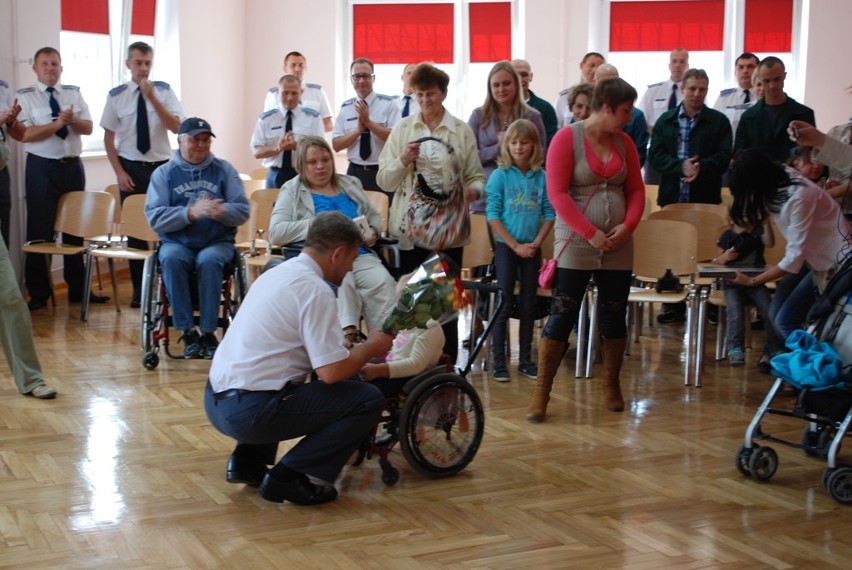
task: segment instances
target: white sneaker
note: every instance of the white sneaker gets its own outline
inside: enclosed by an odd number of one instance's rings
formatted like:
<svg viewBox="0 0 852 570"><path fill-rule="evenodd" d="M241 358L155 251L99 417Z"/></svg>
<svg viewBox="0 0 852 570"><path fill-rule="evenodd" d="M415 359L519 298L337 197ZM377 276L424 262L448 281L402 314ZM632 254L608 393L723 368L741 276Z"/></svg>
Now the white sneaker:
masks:
<svg viewBox="0 0 852 570"><path fill-rule="evenodd" d="M41 399L51 399L55 398L57 394L56 390L44 384L42 384L37 386L27 394L36 398Z"/></svg>

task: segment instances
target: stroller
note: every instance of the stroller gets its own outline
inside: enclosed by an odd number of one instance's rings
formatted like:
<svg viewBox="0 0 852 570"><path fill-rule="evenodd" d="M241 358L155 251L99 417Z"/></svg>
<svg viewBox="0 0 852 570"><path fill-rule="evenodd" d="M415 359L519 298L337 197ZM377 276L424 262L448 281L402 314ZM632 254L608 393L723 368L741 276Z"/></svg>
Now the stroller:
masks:
<svg viewBox="0 0 852 570"><path fill-rule="evenodd" d="M826 458L827 465L822 476L822 485L834 500L842 504L852 504L852 464L838 462L839 451L852 421L852 317L852 257L848 257L831 281L822 295L809 313L808 320L812 323L807 332L795 331L786 341L793 352L772 358L773 373L776 379L755 414L746 431L743 445L737 450L735 459L737 471L760 481L769 480L776 472L778 465L778 455L772 447L757 444L759 440L776 442L803 450L806 454ZM761 423L766 414L797 418L807 423L798 442L786 440L763 431ZM797 389L798 393L791 410L789 405L783 408L772 407L774 399L785 382Z"/></svg>

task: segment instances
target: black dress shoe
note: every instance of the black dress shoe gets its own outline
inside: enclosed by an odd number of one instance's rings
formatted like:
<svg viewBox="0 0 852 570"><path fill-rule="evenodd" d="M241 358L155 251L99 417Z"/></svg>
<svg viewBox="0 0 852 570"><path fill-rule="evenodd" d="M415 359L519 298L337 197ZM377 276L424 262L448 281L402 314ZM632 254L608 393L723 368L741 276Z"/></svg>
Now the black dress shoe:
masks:
<svg viewBox="0 0 852 570"><path fill-rule="evenodd" d="M47 299L38 299L34 298L29 301L27 305L29 310L32 311L39 310L47 306Z"/></svg>
<svg viewBox="0 0 852 570"><path fill-rule="evenodd" d="M100 304L104 304L110 301L110 296L102 296L91 293L89 299L90 303ZM69 303L80 303L83 297L79 296L73 296L69 295Z"/></svg>
<svg viewBox="0 0 852 570"><path fill-rule="evenodd" d="M334 486L316 485L310 482L305 474L299 474L295 480L285 482L273 478L271 474L267 472L258 490L260 496L266 500L279 503L286 500L295 504L305 506L316 505L332 501L337 498L338 493Z"/></svg>
<svg viewBox="0 0 852 570"><path fill-rule="evenodd" d="M266 465L258 464L253 464L244 460L240 461L240 459L232 454L228 461L226 473L226 479L229 483L240 484L256 487L261 484L268 470Z"/></svg>
<svg viewBox="0 0 852 570"><path fill-rule="evenodd" d="M140 308L141 306L141 301L135 299L131 301L130 306L132 308Z"/></svg>

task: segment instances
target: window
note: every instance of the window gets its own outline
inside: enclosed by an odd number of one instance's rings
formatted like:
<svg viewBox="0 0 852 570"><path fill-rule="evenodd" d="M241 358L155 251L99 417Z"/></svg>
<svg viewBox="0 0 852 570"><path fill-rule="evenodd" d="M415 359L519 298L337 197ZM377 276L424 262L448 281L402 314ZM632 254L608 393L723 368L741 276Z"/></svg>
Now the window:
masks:
<svg viewBox="0 0 852 570"><path fill-rule="evenodd" d="M121 0L61 0L61 17L60 49L63 61L68 63L63 65L62 83L80 86L91 113L94 124L93 134L82 139L84 152L103 152L103 130L98 126L109 90L127 80L125 73L126 46L135 41L143 41L154 46L154 28L156 0L132 0L131 28L126 42L121 41L121 13L125 2Z"/></svg>
<svg viewBox="0 0 852 570"><path fill-rule="evenodd" d="M765 52L779 52L788 53L792 51L793 9L793 0L747 0L745 6L745 19L744 42L745 51L756 53Z"/></svg>

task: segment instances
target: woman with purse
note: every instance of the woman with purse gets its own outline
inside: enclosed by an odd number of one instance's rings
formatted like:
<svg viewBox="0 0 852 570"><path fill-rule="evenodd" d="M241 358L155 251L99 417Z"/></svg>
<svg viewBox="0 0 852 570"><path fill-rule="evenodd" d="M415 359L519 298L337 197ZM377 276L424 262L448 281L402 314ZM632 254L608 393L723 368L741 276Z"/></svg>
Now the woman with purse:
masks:
<svg viewBox="0 0 852 570"><path fill-rule="evenodd" d="M591 100L592 113L589 118L561 129L553 139L548 153L546 182L549 199L557 214L555 229L554 250L559 253L550 314L540 342L537 381L529 402L527 418L531 421L543 422L554 378L567 346L568 337L576 322L582 298L590 278L594 277L599 293L600 332L603 338L604 391L607 410L622 411L625 405L620 390L620 372L626 341L626 309L632 273L633 251L632 235L644 212L645 196L637 150L631 139L621 128L631 120L631 111L637 94L634 88L619 77L598 82Z"/></svg>
<svg viewBox="0 0 852 570"><path fill-rule="evenodd" d="M401 270L404 274L412 271L436 251L443 252L461 267L463 246L470 241L468 204L483 195L485 181L478 157L475 138L467 124L451 115L443 105L449 83L449 75L430 64L424 63L416 66L411 75L410 82L420 107L419 112L403 119L394 126L379 157L378 183L385 192L396 192L389 215L389 234L399 241ZM446 341L444 350L454 362L458 352L458 322L454 320L444 325Z"/></svg>

